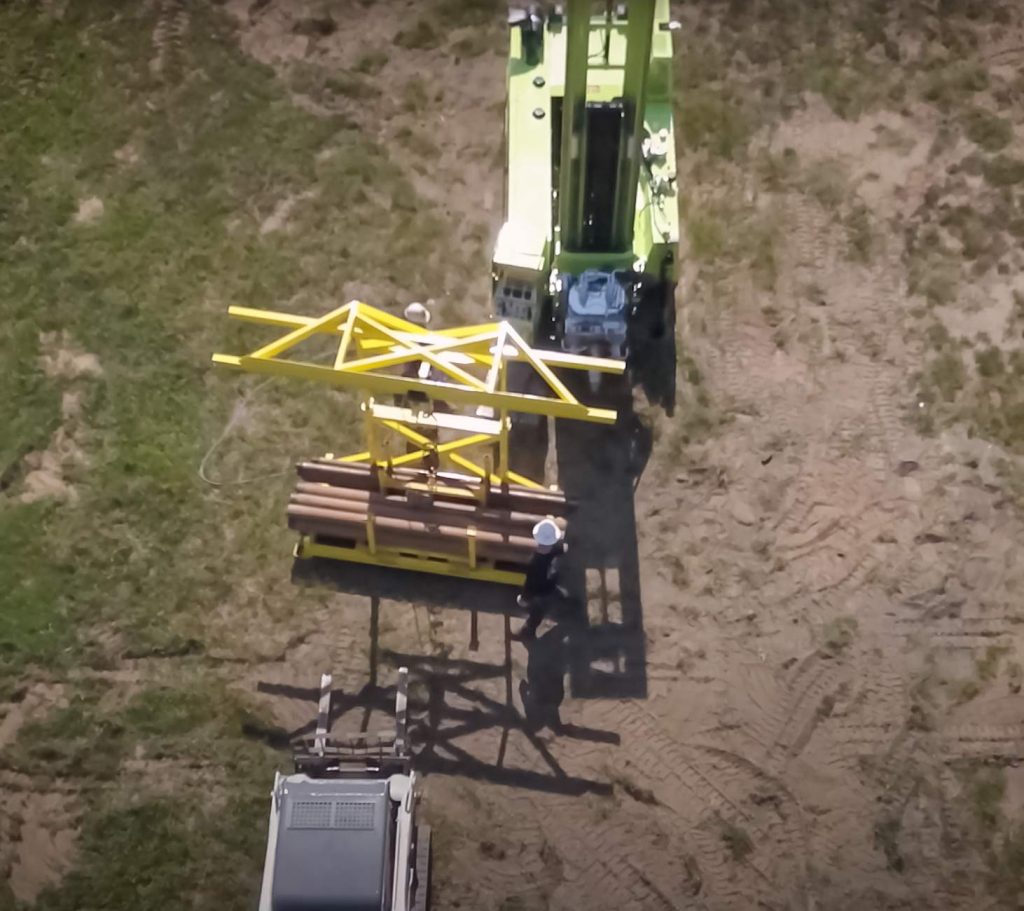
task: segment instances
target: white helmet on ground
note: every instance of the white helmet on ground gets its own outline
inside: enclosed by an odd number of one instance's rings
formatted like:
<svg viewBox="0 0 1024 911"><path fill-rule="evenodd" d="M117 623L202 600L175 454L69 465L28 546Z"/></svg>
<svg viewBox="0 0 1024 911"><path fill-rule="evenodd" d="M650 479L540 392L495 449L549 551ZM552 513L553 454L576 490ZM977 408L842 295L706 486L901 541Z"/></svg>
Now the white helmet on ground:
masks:
<svg viewBox="0 0 1024 911"><path fill-rule="evenodd" d="M404 309L404 318L408 321L424 327L429 323L431 316L430 311L421 302L412 302Z"/></svg>
<svg viewBox="0 0 1024 911"><path fill-rule="evenodd" d="M551 547L558 543L562 537L562 531L554 521L550 519L543 519L534 526L532 530L533 537L537 545L543 547Z"/></svg>

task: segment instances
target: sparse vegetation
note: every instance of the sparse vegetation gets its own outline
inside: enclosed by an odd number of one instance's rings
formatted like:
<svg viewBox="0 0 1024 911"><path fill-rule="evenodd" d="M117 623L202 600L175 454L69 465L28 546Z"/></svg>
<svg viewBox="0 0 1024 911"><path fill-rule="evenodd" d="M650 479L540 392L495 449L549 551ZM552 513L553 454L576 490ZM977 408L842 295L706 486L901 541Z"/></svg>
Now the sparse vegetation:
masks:
<svg viewBox="0 0 1024 911"><path fill-rule="evenodd" d="M846 215L843 220L847 236L851 258L858 262L865 263L870 261L874 245L874 232L872 227L870 212L864 204L854 204Z"/></svg>
<svg viewBox="0 0 1024 911"><path fill-rule="evenodd" d="M904 861L899 848L899 839L903 821L896 815L888 814L874 824L874 842L876 847L882 851L886 859L887 868L900 873L904 866Z"/></svg>
<svg viewBox="0 0 1024 911"><path fill-rule="evenodd" d="M964 129L968 138L987 151L996 152L1006 147L1009 143L1013 135L1012 126L1008 121L982 108L972 107L967 110L963 116Z"/></svg>
<svg viewBox="0 0 1024 911"><path fill-rule="evenodd" d="M807 167L801 175L802 188L824 208L830 212L839 208L847 198L849 181L847 170L840 161L832 159L824 159L815 162Z"/></svg>
<svg viewBox="0 0 1024 911"><path fill-rule="evenodd" d="M982 657L976 658L976 664L979 680L987 682L994 680L998 673L1000 663L1002 659L1009 650L1005 647L999 646L989 646Z"/></svg>
<svg viewBox="0 0 1024 911"><path fill-rule="evenodd" d="M983 166L983 174L988 183L996 187L1008 187L1024 182L1024 160L1008 155L998 155L985 162Z"/></svg>
<svg viewBox="0 0 1024 911"><path fill-rule="evenodd" d="M444 35L435 23L432 16L423 16L408 27L400 30L395 34L394 41L395 46L407 50L431 50L440 47L444 42Z"/></svg>
<svg viewBox="0 0 1024 911"><path fill-rule="evenodd" d="M380 72L388 63L389 57L386 51L378 49L365 52L356 62L354 68L355 72L372 76Z"/></svg>
<svg viewBox="0 0 1024 911"><path fill-rule="evenodd" d="M680 100L681 105L679 126L680 136L684 145L692 150L704 150L715 156L727 159L735 159L745 149L751 133L751 125L737 99L718 89L700 87L687 92Z"/></svg>
<svg viewBox="0 0 1024 911"><path fill-rule="evenodd" d="M858 626L856 618L849 616L834 618L826 624L822 634L823 648L826 653L834 656L840 654L848 648L854 640Z"/></svg>
<svg viewBox="0 0 1024 911"><path fill-rule="evenodd" d="M729 853L736 862L743 862L754 852L754 844L748 832L743 828L731 822L724 822L721 838Z"/></svg>

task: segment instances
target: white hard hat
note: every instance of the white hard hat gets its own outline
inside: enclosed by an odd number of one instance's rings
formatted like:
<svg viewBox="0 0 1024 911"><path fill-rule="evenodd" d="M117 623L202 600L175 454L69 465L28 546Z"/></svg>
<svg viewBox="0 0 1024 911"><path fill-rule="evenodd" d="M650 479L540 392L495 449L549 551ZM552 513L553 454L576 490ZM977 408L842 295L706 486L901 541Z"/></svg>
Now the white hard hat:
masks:
<svg viewBox="0 0 1024 911"><path fill-rule="evenodd" d="M562 531L552 519L543 519L534 526L532 530L532 534L535 541L539 546L548 547L555 545L562 538Z"/></svg>
<svg viewBox="0 0 1024 911"><path fill-rule="evenodd" d="M425 326L429 323L431 316L430 311L421 302L412 302L405 308L404 315L405 319L418 325Z"/></svg>

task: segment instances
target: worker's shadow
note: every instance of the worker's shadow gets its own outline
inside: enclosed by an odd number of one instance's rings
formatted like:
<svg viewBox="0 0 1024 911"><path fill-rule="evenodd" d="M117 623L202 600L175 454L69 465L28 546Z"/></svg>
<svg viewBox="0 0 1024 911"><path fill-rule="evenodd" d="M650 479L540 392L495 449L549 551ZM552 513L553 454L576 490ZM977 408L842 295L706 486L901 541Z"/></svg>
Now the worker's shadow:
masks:
<svg viewBox="0 0 1024 911"><path fill-rule="evenodd" d="M568 643L568 631L565 624L560 623L539 637L526 643L528 655L526 678L519 682L519 693L525 716L526 725L529 730L550 729L553 733L562 734L566 732L560 716L560 708L565 696L564 680L567 667Z"/></svg>

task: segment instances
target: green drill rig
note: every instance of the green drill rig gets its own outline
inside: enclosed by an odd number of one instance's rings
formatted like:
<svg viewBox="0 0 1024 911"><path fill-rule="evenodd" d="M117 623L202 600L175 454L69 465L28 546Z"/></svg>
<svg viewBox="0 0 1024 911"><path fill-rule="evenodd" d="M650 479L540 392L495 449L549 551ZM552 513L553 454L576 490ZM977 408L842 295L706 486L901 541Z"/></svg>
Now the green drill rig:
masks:
<svg viewBox="0 0 1024 911"><path fill-rule="evenodd" d="M536 344L559 347L571 353L631 360L643 341L663 336L673 317L679 231L671 89L673 23L669 20L669 0L634 0L628 3L601 3L598 10L590 0L572 0L544 11L537 6L510 13L510 53L507 73L505 222L499 234L492 263L494 311Z"/></svg>

